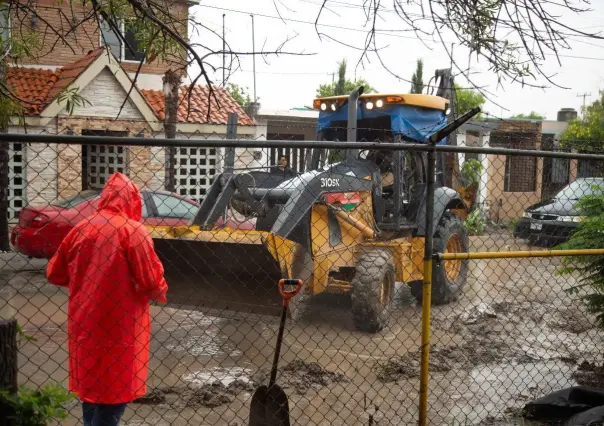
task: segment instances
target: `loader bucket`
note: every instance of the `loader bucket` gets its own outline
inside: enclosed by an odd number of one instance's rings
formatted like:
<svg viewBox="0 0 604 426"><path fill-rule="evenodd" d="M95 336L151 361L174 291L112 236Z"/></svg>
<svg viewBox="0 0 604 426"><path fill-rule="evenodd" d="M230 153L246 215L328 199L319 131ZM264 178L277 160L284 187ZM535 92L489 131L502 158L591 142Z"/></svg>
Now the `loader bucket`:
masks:
<svg viewBox="0 0 604 426"><path fill-rule="evenodd" d="M277 283L283 276L281 264L270 252L268 232L224 229L205 231L193 226L182 228L157 228L152 231L156 251L164 265L165 275L169 288L168 299L170 304L189 307L213 314L222 314L226 311L248 312L266 315L280 315L281 301L277 288Z"/></svg>

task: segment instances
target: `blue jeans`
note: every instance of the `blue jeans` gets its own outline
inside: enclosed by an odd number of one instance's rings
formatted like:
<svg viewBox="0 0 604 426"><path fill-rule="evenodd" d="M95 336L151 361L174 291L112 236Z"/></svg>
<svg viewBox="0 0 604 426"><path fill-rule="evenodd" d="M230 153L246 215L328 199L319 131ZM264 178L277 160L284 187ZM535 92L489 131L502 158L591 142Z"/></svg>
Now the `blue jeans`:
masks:
<svg viewBox="0 0 604 426"><path fill-rule="evenodd" d="M83 414L84 426L119 426L121 418L125 411L127 404L101 404L89 403L83 402Z"/></svg>

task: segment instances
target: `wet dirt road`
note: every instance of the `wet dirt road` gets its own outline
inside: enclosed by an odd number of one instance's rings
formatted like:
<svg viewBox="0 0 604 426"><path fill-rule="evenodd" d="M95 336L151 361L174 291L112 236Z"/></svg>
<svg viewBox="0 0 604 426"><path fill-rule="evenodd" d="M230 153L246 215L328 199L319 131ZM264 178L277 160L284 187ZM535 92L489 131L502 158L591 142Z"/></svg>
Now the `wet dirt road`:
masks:
<svg viewBox="0 0 604 426"><path fill-rule="evenodd" d="M460 300L449 305L434 308L432 335L433 346L429 403L431 424L516 424L516 411L531 399L572 384L577 365L584 360L601 364L604 335L580 305L563 291L574 283L574 278L557 276L558 259L503 260L475 261L471 266L471 277ZM387 329L373 336L353 330L347 297L324 297L313 300L304 318L298 324L287 323L278 381L288 393L293 424L340 425L368 424L370 413L377 425L417 424L420 323L420 308L405 289L401 288ZM278 318L249 312L236 315L213 315L190 308L192 295L176 286L170 290L177 304L152 308L153 330L149 384L150 395L143 403L130 405L125 420L128 425L246 425L250 400L255 384L266 382L266 370L271 364ZM0 272L0 312L14 313L27 332L38 340L22 345L20 361L20 385L40 385L53 380L66 384L67 366L65 315L67 292L46 283L41 265L14 267L14 262L7 262ZM492 236L473 239L474 250L504 250L527 248L501 231L495 247ZM74 403L69 419L61 424L79 424L80 409Z"/></svg>

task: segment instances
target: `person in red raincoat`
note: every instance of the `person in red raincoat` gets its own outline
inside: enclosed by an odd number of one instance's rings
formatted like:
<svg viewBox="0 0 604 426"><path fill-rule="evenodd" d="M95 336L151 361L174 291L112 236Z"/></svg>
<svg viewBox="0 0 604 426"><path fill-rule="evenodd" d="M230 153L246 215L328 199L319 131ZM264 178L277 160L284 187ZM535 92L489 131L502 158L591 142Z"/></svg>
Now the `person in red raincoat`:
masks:
<svg viewBox="0 0 604 426"><path fill-rule="evenodd" d="M68 316L69 370L70 390L80 397L83 404L85 426L118 425L128 403L145 394L148 369L150 330L150 299L165 303L167 290L163 267L154 250L153 242L145 226L140 223L142 211L142 197L136 185L120 172L110 177L102 191L98 211L75 226L67 235L47 267L47 278L52 283L69 288Z"/></svg>

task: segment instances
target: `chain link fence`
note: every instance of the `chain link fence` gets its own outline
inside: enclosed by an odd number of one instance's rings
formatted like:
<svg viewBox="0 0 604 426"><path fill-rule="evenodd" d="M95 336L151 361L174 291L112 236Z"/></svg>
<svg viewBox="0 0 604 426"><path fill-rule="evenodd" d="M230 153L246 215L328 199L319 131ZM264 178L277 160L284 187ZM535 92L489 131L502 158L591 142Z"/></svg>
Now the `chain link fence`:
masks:
<svg viewBox="0 0 604 426"><path fill-rule="evenodd" d="M36 388L55 382L68 388L68 302L71 290L48 283L45 275L48 262L74 225L95 216L105 184L116 171L128 176L141 190L141 221L151 234L168 282L167 304L151 303L149 365L146 394L129 404L122 422L129 425L248 425L251 397L259 385L268 384L282 305L276 282L284 276L304 280L304 288L289 308L276 381L287 393L292 424L381 425L418 424L424 266L428 190L428 149L396 144L388 135L354 145L335 142L304 142L289 128L266 137L222 140L216 135L179 135L177 141L88 134L54 141L39 135L10 136L9 214L13 252L0 254L0 317L16 319L29 339L19 345L19 385ZM579 269L587 257L530 257L439 260L437 255L432 268L428 424L524 424L522 407L535 398L575 384L601 386L603 330L581 296L590 293L590 287L569 291L591 275ZM486 127L457 133L457 147L437 148L434 199L434 253L522 252L557 248L570 238L578 240L571 248L599 249L598 241L581 242L576 229L600 218L592 209L587 216L577 201L598 200L604 187L603 160L583 144L563 145L526 130L497 133ZM68 418L60 424L81 424L82 410L76 399L68 405ZM123 322L131 312L112 312L116 330L105 330L118 344ZM85 317L107 319L91 303ZM358 148L358 155L347 157L346 147ZM90 262L98 262L103 253L92 253ZM112 272L105 264L94 267Z"/></svg>

